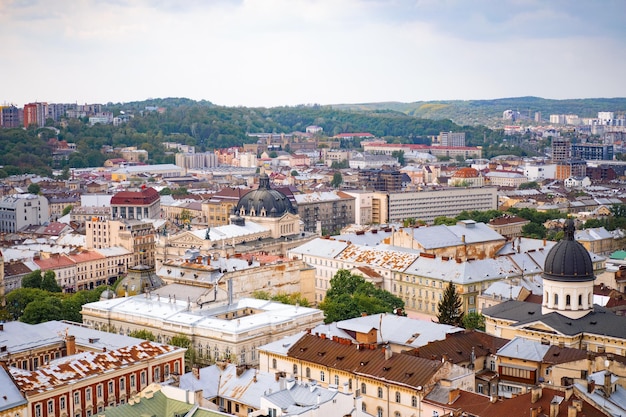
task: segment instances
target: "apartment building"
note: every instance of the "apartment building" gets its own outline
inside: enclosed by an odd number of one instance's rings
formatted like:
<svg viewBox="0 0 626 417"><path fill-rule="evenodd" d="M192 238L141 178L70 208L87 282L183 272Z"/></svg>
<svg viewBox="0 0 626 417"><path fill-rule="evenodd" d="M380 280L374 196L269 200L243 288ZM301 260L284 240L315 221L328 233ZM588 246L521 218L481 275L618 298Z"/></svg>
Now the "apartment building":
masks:
<svg viewBox="0 0 626 417"><path fill-rule="evenodd" d="M0 232L16 232L26 226L33 225L41 225L49 220L49 213L48 200L44 197L40 195L28 194L14 194L5 196L0 199Z"/></svg>
<svg viewBox="0 0 626 417"><path fill-rule="evenodd" d="M355 198L348 194L340 191L334 191L330 192L316 192L312 193L295 195L297 206L298 214L304 225L304 231L323 233L335 233L339 231L343 228L355 222Z"/></svg>
<svg viewBox="0 0 626 417"><path fill-rule="evenodd" d="M141 190L135 191L122 191L115 194L111 199L110 205L112 218L117 219L157 219L161 217L160 200L160 195L154 188L142 186Z"/></svg>

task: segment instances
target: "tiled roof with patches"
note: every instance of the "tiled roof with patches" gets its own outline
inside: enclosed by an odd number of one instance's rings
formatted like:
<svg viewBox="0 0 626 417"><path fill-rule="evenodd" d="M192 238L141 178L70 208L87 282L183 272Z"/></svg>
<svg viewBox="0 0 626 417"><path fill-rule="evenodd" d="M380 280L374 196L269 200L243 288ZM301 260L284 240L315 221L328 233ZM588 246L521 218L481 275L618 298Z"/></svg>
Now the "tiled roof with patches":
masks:
<svg viewBox="0 0 626 417"><path fill-rule="evenodd" d="M434 377L443 365L441 361L435 361L404 354L395 353L387 360L383 349L359 349L353 344L342 344L328 339L306 334L288 350L288 357L312 363L378 380L392 382L396 384L414 388L434 383Z"/></svg>
<svg viewBox="0 0 626 417"><path fill-rule="evenodd" d="M418 258L418 252L411 253L394 250L386 250L378 248L365 247L354 245L350 245L337 256L336 259L350 262L359 263L386 268L396 271L403 271Z"/></svg>
<svg viewBox="0 0 626 417"><path fill-rule="evenodd" d="M11 373L17 385L22 392L40 392L76 382L77 380L99 376L105 372L134 364L134 363L154 358L177 351L182 353L183 349L177 347L144 341L139 344L118 349L113 351L99 352L85 352L55 360L48 365L42 366L35 371L31 371L17 368L10 368Z"/></svg>

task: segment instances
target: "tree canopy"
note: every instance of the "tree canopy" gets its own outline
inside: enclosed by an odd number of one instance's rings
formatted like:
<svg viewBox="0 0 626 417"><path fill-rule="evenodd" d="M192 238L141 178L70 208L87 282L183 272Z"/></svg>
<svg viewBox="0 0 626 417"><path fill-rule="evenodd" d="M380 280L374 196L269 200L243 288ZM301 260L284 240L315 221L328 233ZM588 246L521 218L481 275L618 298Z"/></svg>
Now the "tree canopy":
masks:
<svg viewBox="0 0 626 417"><path fill-rule="evenodd" d="M328 323L358 317L364 313L368 314L391 313L395 310L404 308L404 302L399 298L387 291L375 287L372 283L367 281L362 277L352 274L346 270L339 270L330 281L331 288L327 291L325 299L320 305L325 314L325 322Z"/></svg>
<svg viewBox="0 0 626 417"><path fill-rule="evenodd" d="M438 311L437 318L439 323L462 327L463 325L464 312L462 310L462 301L456 290L456 286L451 282L449 282L445 290L442 298L438 304Z"/></svg>

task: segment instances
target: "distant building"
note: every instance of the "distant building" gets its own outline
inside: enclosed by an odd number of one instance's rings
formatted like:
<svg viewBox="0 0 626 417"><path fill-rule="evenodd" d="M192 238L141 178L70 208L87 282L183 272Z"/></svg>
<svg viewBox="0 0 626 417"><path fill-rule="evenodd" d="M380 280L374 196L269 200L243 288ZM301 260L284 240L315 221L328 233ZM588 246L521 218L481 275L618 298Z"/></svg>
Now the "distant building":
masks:
<svg viewBox="0 0 626 417"><path fill-rule="evenodd" d="M401 171L397 170L367 169L362 169L358 171L358 178L359 187L366 189L374 190L378 191L397 192L402 190L402 181L403 175Z"/></svg>
<svg viewBox="0 0 626 417"><path fill-rule="evenodd" d="M568 160L571 158L571 145L569 139L565 138L552 138L552 162L560 162Z"/></svg>
<svg viewBox="0 0 626 417"><path fill-rule="evenodd" d="M522 229L525 225L530 223L530 221L517 216L511 215L504 215L490 220L487 226L491 228L496 232L504 236L509 239L517 237L522 236Z"/></svg>
<svg viewBox="0 0 626 417"><path fill-rule="evenodd" d="M441 132L437 138L437 142L432 144L435 146L452 147L465 147L465 132Z"/></svg>
<svg viewBox="0 0 626 417"><path fill-rule="evenodd" d="M12 106L0 106L0 127L7 128L15 128L20 127L20 110L16 106L10 105Z"/></svg>
<svg viewBox="0 0 626 417"><path fill-rule="evenodd" d="M24 127L28 128L29 126L34 125L38 127L42 127L45 126L46 119L48 112L48 107L47 103L34 102L24 105L24 113L23 117Z"/></svg>
<svg viewBox="0 0 626 417"><path fill-rule="evenodd" d="M48 200L44 197L40 195L28 194L15 194L2 197L0 200L0 232L16 232L26 226L33 225L41 225L49 220L49 215Z"/></svg>
<svg viewBox="0 0 626 417"><path fill-rule="evenodd" d="M216 153L212 152L206 152L202 153L175 153L175 161L176 165L186 170L191 169L201 169L205 168L214 167L218 165Z"/></svg>
<svg viewBox="0 0 626 417"><path fill-rule="evenodd" d="M571 148L572 158L580 159L585 160L613 160L614 156L614 145L594 144L573 144Z"/></svg>
<svg viewBox="0 0 626 417"><path fill-rule="evenodd" d="M144 186L138 191L124 191L116 193L111 199L111 217L115 219L135 219L139 220L144 219L157 219L161 217L160 200L160 194L153 188Z"/></svg>
<svg viewBox="0 0 626 417"><path fill-rule="evenodd" d="M305 231L321 233L325 231L328 233L334 233L355 222L355 197L337 190L333 192L316 192L312 193L295 195L298 213L302 222L303 222Z"/></svg>

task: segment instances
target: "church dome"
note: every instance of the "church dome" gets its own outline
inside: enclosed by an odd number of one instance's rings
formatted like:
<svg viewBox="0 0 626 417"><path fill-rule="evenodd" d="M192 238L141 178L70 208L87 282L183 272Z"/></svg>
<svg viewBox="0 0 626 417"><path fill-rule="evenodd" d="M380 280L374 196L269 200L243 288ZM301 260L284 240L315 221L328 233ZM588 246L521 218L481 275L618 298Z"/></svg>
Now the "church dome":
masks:
<svg viewBox="0 0 626 417"><path fill-rule="evenodd" d="M574 239L574 221L570 219L566 222L564 239L557 243L548 253L545 260L543 278L554 281L577 282L593 281L595 278L591 258L586 248Z"/></svg>
<svg viewBox="0 0 626 417"><path fill-rule="evenodd" d="M279 191L270 188L269 177L265 173L260 176L259 186L256 190L248 192L239 201L234 210L236 214L245 216L260 217L280 217L287 213L297 214L296 210L287 196Z"/></svg>

